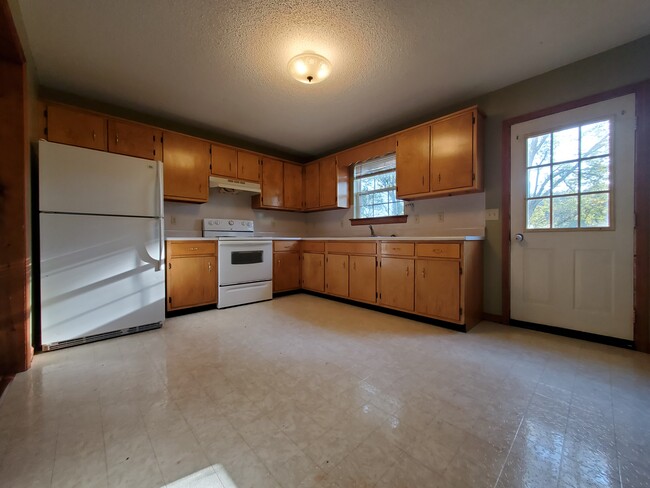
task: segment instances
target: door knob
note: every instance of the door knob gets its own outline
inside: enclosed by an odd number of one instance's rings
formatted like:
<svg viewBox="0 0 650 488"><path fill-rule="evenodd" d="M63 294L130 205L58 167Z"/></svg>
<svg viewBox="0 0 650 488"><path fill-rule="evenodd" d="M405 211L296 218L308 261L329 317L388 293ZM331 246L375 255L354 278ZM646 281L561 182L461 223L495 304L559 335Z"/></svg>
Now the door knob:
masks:
<svg viewBox="0 0 650 488"><path fill-rule="evenodd" d="M525 239L524 238L523 234L519 233L518 232L515 236L515 240L519 242L521 242Z"/></svg>

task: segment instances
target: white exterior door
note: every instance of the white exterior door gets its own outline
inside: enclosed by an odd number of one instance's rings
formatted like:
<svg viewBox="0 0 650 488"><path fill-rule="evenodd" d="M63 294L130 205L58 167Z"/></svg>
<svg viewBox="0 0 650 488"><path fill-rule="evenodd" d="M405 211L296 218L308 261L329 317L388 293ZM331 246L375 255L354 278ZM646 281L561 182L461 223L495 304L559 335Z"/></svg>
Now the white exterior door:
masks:
<svg viewBox="0 0 650 488"><path fill-rule="evenodd" d="M511 126L511 319L570 329L628 340L633 340L633 280L634 198L635 101L634 94L532 120Z"/></svg>

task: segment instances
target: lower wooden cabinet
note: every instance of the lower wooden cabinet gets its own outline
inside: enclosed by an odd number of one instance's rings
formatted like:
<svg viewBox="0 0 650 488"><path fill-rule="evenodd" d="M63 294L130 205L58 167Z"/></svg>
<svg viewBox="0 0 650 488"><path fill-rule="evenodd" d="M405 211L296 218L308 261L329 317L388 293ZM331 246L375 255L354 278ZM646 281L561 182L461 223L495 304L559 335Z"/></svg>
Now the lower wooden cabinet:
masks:
<svg viewBox="0 0 650 488"><path fill-rule="evenodd" d="M377 256L363 256L351 255L349 258L349 298L365 302L376 303L377 299L376 285L377 261Z"/></svg>
<svg viewBox="0 0 650 488"><path fill-rule="evenodd" d="M414 259L407 258L387 257L382 257L380 264L380 287L379 303L386 306L407 311L414 311Z"/></svg>
<svg viewBox="0 0 650 488"><path fill-rule="evenodd" d="M299 245L299 241L274 241L273 270L273 293L300 289L301 285L300 277L301 273Z"/></svg>
<svg viewBox="0 0 650 488"><path fill-rule="evenodd" d="M217 300L217 268L216 241L167 241L167 310L170 311L204 305L215 304Z"/></svg>
<svg viewBox="0 0 650 488"><path fill-rule="evenodd" d="M325 258L324 254L320 254L308 252L303 252L302 257L302 288L309 290L320 292L325 292L325 270L324 265Z"/></svg>
<svg viewBox="0 0 650 488"><path fill-rule="evenodd" d="M349 259L349 255L329 254L326 258L326 293L343 297L348 297L349 283L349 275L348 271Z"/></svg>
<svg viewBox="0 0 650 488"><path fill-rule="evenodd" d="M460 291L461 285L460 260L433 260L417 259L415 263L415 309L416 313L448 320L459 321L461 312L460 305Z"/></svg>

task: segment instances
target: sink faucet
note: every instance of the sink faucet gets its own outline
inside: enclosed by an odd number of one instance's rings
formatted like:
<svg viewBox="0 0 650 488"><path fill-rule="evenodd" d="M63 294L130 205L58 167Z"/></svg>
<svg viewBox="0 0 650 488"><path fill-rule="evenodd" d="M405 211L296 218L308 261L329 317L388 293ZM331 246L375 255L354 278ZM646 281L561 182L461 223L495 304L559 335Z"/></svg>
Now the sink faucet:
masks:
<svg viewBox="0 0 650 488"><path fill-rule="evenodd" d="M371 233L371 237L376 237L377 235L375 233L372 225L369 225L370 233Z"/></svg>

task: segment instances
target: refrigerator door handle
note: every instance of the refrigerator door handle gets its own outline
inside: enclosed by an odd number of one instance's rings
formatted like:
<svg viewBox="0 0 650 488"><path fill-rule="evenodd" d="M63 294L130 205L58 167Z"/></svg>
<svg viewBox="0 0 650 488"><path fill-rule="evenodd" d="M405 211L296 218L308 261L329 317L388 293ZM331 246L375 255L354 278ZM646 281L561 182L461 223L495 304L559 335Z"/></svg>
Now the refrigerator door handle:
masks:
<svg viewBox="0 0 650 488"><path fill-rule="evenodd" d="M164 221L163 217L158 219L159 225L159 237L158 235L159 243L158 241L159 247L159 258L155 267L155 271L159 271L163 268L164 252Z"/></svg>
<svg viewBox="0 0 650 488"><path fill-rule="evenodd" d="M163 163L160 161L156 161L156 173L158 185L158 191L157 200L159 211L158 217L159 217L159 257L155 270L160 271L163 266L164 255L164 204L163 202L164 198L163 167Z"/></svg>

